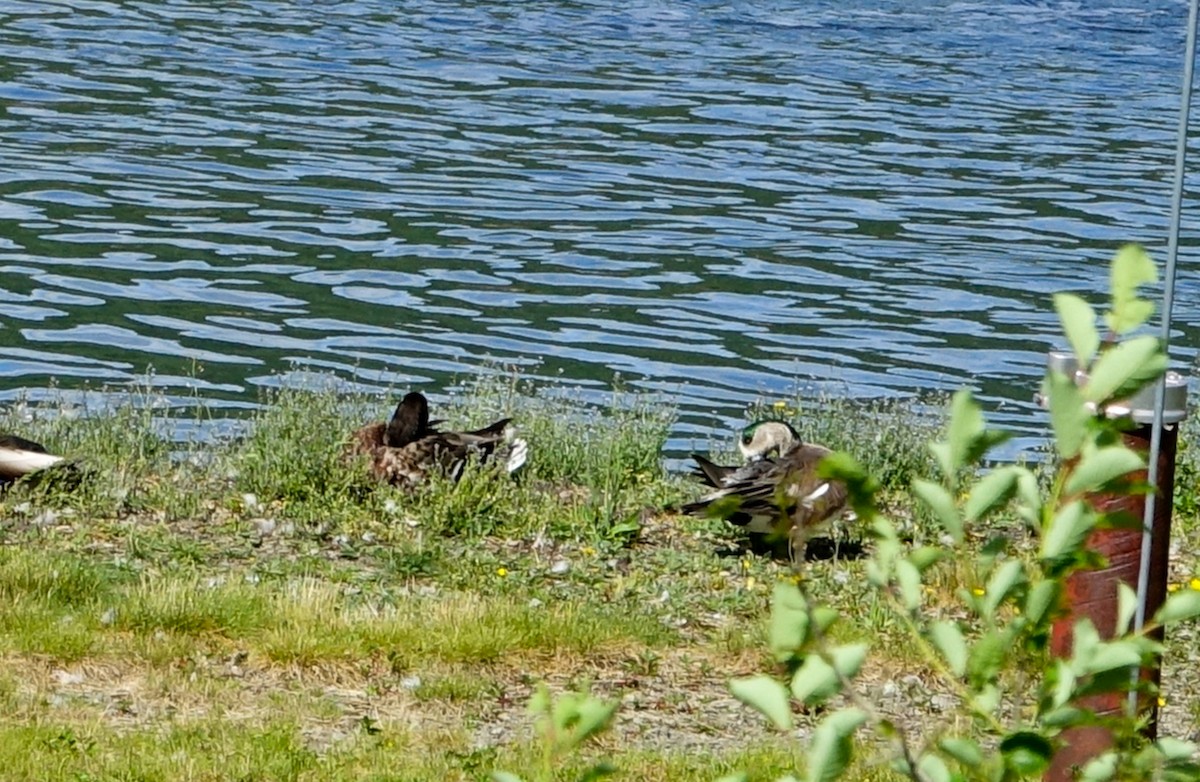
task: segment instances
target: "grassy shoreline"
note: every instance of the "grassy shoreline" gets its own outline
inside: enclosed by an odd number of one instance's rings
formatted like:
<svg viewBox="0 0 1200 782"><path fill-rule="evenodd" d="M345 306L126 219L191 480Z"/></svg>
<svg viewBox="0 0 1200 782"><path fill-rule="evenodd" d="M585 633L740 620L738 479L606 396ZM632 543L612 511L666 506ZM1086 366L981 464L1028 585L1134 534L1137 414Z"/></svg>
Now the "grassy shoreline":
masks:
<svg viewBox="0 0 1200 782"><path fill-rule="evenodd" d="M626 780L713 779L742 767L770 780L798 764L799 741L775 733L727 693L727 678L769 669L764 624L771 584L792 574L786 564L750 554L735 529L663 511L697 493L686 477L664 473L659 455L675 412L662 402L617 390L606 408L497 379L479 383L433 411L456 425L477 425L512 414L533 449L525 474L516 482L484 470L411 496L370 482L341 460L340 439L357 425L389 414L393 399L282 390L251 416L246 436L217 443L171 443L163 439L162 406L145 397L94 416L38 415L23 421L11 409L0 425L79 459L86 478L76 487L47 482L0 494L0 638L0 759L12 780L169 780L484 779L495 766L519 770L534 757L524 705L537 682L625 697L615 730L587 754L611 756ZM886 484L894 517L907 519L918 540L927 528L901 491L911 475L933 472L924 445L941 424L927 403L825 401L761 405L756 411L795 419L806 438L854 452ZM860 562L812 562L804 574L812 589L852 612L855 621L835 628L843 638L872 640L874 656L863 678L885 710L937 720L939 696L863 587ZM1195 637L1182 632L1170 640L1164 722L1184 733L1200 725L1200 687L1191 677ZM1194 448L1186 446L1180 457L1174 582L1186 585L1198 569ZM973 573L950 566L932 584L939 590L972 585ZM890 780L889 771L863 764L857 779ZM819 715L802 715L801 734ZM1198 441L1190 423L1184 443Z"/></svg>

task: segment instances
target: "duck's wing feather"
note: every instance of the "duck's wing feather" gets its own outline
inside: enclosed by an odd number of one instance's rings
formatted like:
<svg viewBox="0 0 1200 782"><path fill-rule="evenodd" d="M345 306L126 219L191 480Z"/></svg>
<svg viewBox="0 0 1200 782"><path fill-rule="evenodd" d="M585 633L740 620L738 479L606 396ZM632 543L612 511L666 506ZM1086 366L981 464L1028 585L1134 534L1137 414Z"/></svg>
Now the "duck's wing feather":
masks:
<svg viewBox="0 0 1200 782"><path fill-rule="evenodd" d="M721 486L724 479L737 471L738 467L734 466L718 465L700 454L694 453L690 456L696 463L696 467L692 470L692 475L697 477L710 487L717 488Z"/></svg>

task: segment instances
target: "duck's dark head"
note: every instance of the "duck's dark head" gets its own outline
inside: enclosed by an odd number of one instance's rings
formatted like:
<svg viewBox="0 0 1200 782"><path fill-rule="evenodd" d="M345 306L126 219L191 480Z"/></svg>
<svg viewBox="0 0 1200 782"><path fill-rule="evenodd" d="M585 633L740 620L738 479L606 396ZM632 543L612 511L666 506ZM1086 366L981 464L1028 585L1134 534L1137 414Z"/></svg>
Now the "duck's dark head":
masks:
<svg viewBox="0 0 1200 782"><path fill-rule="evenodd" d="M749 460L761 459L773 455L779 455L787 451L793 445L800 442L800 436L790 424L776 420L762 420L754 423L744 429L738 444L739 450Z"/></svg>
<svg viewBox="0 0 1200 782"><path fill-rule="evenodd" d="M424 436L429 428L429 412L427 399L420 392L410 392L400 402L387 426L385 442L388 447L402 447Z"/></svg>

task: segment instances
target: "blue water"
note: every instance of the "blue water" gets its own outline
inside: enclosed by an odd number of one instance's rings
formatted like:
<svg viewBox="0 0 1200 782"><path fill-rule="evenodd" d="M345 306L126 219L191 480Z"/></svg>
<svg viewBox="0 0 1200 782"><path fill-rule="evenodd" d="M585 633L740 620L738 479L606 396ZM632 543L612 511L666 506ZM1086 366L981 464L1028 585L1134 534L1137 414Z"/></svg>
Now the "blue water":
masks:
<svg viewBox="0 0 1200 782"><path fill-rule="evenodd" d="M1164 258L1186 15L1183 0L1055 2L393 2L36 2L0 2L0 401L136 381L152 366L155 383L171 394L195 393L230 412L255 401L258 389L330 371L354 388L440 391L492 362L598 394L617 372L631 388L660 392L682 408L674 446L729 428L749 401L817 391L865 397L974 386L1001 423L1035 433L1042 425L1030 401L1048 348L1060 343L1048 296L1064 288L1102 297L1108 258L1121 242L1137 239ZM1174 357L1186 370L1198 344L1194 200L1186 201Z"/></svg>

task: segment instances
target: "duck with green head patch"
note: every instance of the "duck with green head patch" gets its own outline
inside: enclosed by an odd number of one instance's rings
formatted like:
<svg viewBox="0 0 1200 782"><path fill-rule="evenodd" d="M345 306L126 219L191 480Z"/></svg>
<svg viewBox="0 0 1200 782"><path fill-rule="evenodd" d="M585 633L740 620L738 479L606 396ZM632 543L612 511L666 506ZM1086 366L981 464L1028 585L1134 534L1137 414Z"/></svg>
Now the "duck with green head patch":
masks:
<svg viewBox="0 0 1200 782"><path fill-rule="evenodd" d="M805 540L813 527L836 519L847 512L847 491L842 483L822 478L818 471L819 462L832 451L822 446L803 442L793 427L784 421L764 420L750 425L743 432L738 444L739 449L747 461L742 467L718 465L698 454L691 455L697 464L696 474L714 490L681 508L684 512L694 516L722 518L753 533L787 538L790 552L794 558L803 554L803 547L796 544Z"/></svg>
<svg viewBox="0 0 1200 782"><path fill-rule="evenodd" d="M354 457L367 456L371 473L376 479L407 488L413 488L423 483L432 472L439 472L456 481L460 478L469 459L473 457L483 462L493 458L503 459L507 473L512 474L525 463L527 452L527 442L516 437L510 419L505 418L481 429L462 432L444 431L437 428L441 420L430 420L427 400L420 392L410 392L401 400L389 421L366 425L351 435L348 451Z"/></svg>

